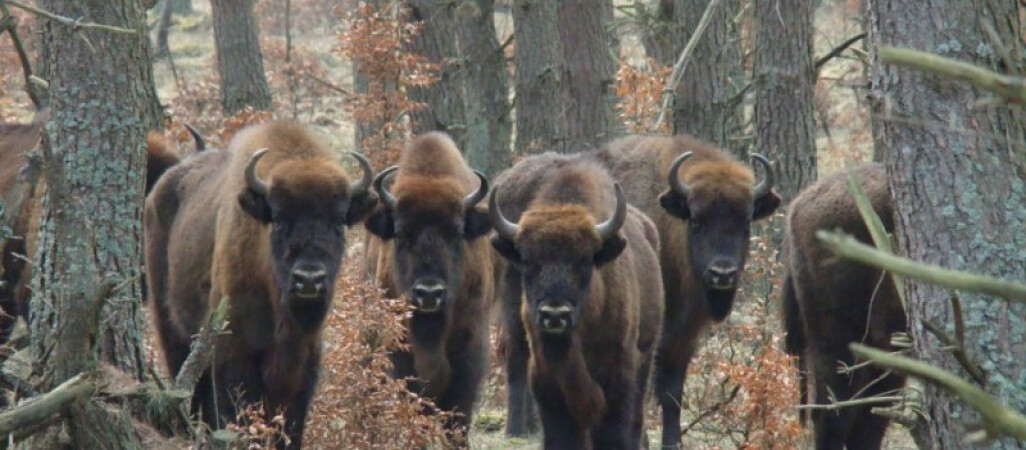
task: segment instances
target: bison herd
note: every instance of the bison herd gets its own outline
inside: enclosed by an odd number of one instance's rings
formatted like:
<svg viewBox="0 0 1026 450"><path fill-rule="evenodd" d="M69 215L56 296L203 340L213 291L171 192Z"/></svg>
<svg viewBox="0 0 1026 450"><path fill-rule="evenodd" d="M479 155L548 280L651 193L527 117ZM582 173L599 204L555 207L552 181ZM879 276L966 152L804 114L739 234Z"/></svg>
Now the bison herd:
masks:
<svg viewBox="0 0 1026 450"><path fill-rule="evenodd" d="M216 356L196 386L192 411L215 428L235 418L237 406L260 401L272 410L283 408L289 447L301 447L304 423L319 376L323 322L330 310L350 226L364 226L363 271L392 297L405 297L413 311L405 319L408 345L392 353L393 376L411 379L410 387L453 415L447 428L468 431L488 361L490 310L501 311L508 398L507 435L530 434L539 418L547 449L632 449L647 445L644 422L649 387L662 409L662 448L679 448L682 393L688 366L710 325L729 317L747 260L751 223L772 215L780 205L769 160L753 154L762 176L721 149L687 136L630 136L575 155L545 153L524 158L493 181L468 166L456 144L443 132L428 133L410 140L395 166L377 172L362 155L351 153L361 172L349 175L336 152L302 124L280 121L251 126L238 133L225 149L208 148L196 133L196 152L180 160L156 137L149 139L146 204L143 213L147 298L168 371L176 374L189 354L191 341L216 305L226 298L230 306L229 332L218 338ZM811 185L792 201L787 215L784 248L786 272L782 308L787 352L798 356L804 396L816 404L900 388L903 378L871 368L839 374L838 363L854 365L850 341L888 348L891 333L905 329L905 316L892 281L878 270L832 258L813 236L817 230L840 228L866 242L871 241L841 174ZM27 285L41 203L37 197L23 203L13 238L4 242L0 305L9 316L0 324L0 338L6 339L15 315L28 316ZM870 413L867 406L812 413L817 449L879 448L888 421ZM0 194L7 198L25 154L37 144L42 118L30 125L0 124ZM890 230L892 207L883 167L869 164L852 171Z"/></svg>

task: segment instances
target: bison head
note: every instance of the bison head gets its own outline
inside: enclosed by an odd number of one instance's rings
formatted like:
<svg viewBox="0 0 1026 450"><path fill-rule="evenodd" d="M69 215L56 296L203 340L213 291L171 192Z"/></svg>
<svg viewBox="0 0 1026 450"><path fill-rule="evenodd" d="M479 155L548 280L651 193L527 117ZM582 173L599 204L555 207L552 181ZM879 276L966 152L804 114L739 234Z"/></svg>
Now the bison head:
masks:
<svg viewBox="0 0 1026 450"><path fill-rule="evenodd" d="M500 254L518 267L521 273L526 304L525 321L530 320L539 331L548 336L569 335L578 323L583 306L591 294L592 278L595 269L613 260L621 254L626 245L626 240L618 234L626 219L627 203L620 185L615 183L617 205L611 218L597 226L589 210L576 204L544 205L534 206L525 211L519 223L514 223L505 218L499 208L494 190L490 199L489 213L497 235L492 240L493 246Z"/></svg>
<svg viewBox="0 0 1026 450"><path fill-rule="evenodd" d="M358 160L363 172L362 181L352 185L336 162L321 159L283 160L271 169L265 182L256 173L257 162L268 152L263 149L253 154L245 169L245 187L238 197L241 209L262 223L269 225L270 255L272 269L285 309L304 327L315 327L323 320L332 297L334 284L345 249L344 227L359 222L376 205L376 197L369 190L374 171L366 158L356 153L351 154Z"/></svg>
<svg viewBox="0 0 1026 450"><path fill-rule="evenodd" d="M693 155L688 151L675 159L668 173L669 189L659 196L661 206L670 214L687 222L687 246L693 275L705 289L705 297L712 317L719 322L729 314L748 252L751 222L771 215L782 201L772 190L774 174L768 160L763 155L753 154L753 158L765 169L765 179L753 187L753 175L746 169L732 162L712 161L697 161L685 176L687 183L681 180L678 173L680 166Z"/></svg>
<svg viewBox="0 0 1026 450"><path fill-rule="evenodd" d="M491 228L486 212L476 204L486 196L489 188L487 177L480 172L474 171L480 181L479 187L469 194L465 194L464 188L453 179L410 174L402 177L391 192L383 186L385 179L399 168L394 166L381 172L375 179L373 184L382 204L364 223L368 231L385 240L394 240L394 272L397 289L404 294L415 307L417 315L445 313L452 296L460 291L463 280L465 243L476 239L489 232Z"/></svg>

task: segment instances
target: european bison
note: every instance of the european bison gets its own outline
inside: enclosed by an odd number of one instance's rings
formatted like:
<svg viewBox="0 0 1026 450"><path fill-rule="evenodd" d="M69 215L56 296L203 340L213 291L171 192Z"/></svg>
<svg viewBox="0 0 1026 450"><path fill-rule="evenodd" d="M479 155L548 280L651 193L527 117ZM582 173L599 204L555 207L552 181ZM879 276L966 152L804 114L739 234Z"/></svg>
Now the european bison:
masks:
<svg viewBox="0 0 1026 450"><path fill-rule="evenodd" d="M663 306L658 258L659 239L653 223L640 212L628 206L621 189L601 166L571 157L544 155L526 159L503 175L504 179L492 193L489 210L496 233L492 245L508 262L515 274L507 273L506 293L521 297L520 318L530 344L529 376L531 389L540 411L546 449L632 449L640 446L643 429L643 406L662 319ZM504 211L514 211L510 220Z"/></svg>
<svg viewBox="0 0 1026 450"><path fill-rule="evenodd" d="M0 318L0 343L7 342L11 329L19 315L27 320L30 295L29 285L33 267L25 262L34 260L36 235L42 210L42 194L45 188L45 181L41 176L33 186L18 186L20 172L28 167L28 156L39 141L41 128L49 118L48 110L38 112L34 121L29 124L0 123L0 203L13 202L5 214L17 216L17 221L11 224L11 230L15 238L0 241L2 252L2 277L0 281L0 307L4 311ZM158 133L150 133L147 137L147 165L145 179L145 193L149 192L162 174L180 160ZM203 145L202 138L197 134L193 134L198 149ZM12 195L16 188L26 189L20 195Z"/></svg>
<svg viewBox="0 0 1026 450"><path fill-rule="evenodd" d="M792 201L787 218L785 236L786 266L782 313L787 333L786 352L798 356L800 369L810 369L816 405L831 403L827 396L831 392L840 400L877 395L902 387L905 380L903 376L870 366L860 368L849 375L838 373L839 362L852 366L857 362L847 346L855 342L889 350L891 333L906 330L906 316L891 277L877 269L837 258L820 244L815 235L816 231L840 229L867 244L873 242L848 189L845 173L840 173L823 179L805 189ZM817 449L874 449L880 446L890 419L870 413L870 405L830 411L812 410ZM893 230L893 208L884 167L879 164L863 164L853 170L888 232ZM804 378L801 383L804 402L808 386Z"/></svg>
<svg viewBox="0 0 1026 450"><path fill-rule="evenodd" d="M285 408L285 432L294 448L301 446L305 418L317 379L321 352L321 329L332 300L335 281L345 248L344 226L360 222L376 204L376 197L369 190L374 171L366 159L354 153L364 171L362 181L351 183L334 153L303 127L286 121L254 125L238 133L225 151L208 150L184 161L164 175L148 198L144 215L147 271L157 329L170 373L178 373L189 351L190 337L200 329L212 307L225 297L229 302L229 334L217 339L214 366L205 373L196 389L193 405L201 407L206 422L217 427L236 418L236 399L243 406L262 400L269 413Z"/></svg>
<svg viewBox="0 0 1026 450"><path fill-rule="evenodd" d="M765 179L757 185L753 171L719 148L686 135L671 136L630 136L610 142L589 156L600 161L624 187L628 201L652 219L658 230L661 243L660 261L666 306L665 321L657 358L655 393L663 411L663 448L673 448L680 445L680 404L687 367L710 323L724 320L730 312L749 249L750 223L773 214L781 200L772 190L774 176L769 163L762 155L752 155L765 171Z"/></svg>
<svg viewBox="0 0 1026 450"><path fill-rule="evenodd" d="M491 267L491 250L487 241L481 238L491 230L488 214L478 203L488 194L488 181L484 175L469 168L451 138L444 133L432 132L414 139L401 154L398 165L382 171L373 182L381 204L364 223L367 229L365 263L366 270L392 297L405 296L415 309L407 322L409 350L391 354L396 378L413 377L412 389L433 400L440 409L459 413L448 425L468 432L479 386L487 369L489 331L487 317L494 289ZM390 190L384 186L385 179L395 172L395 178Z"/></svg>

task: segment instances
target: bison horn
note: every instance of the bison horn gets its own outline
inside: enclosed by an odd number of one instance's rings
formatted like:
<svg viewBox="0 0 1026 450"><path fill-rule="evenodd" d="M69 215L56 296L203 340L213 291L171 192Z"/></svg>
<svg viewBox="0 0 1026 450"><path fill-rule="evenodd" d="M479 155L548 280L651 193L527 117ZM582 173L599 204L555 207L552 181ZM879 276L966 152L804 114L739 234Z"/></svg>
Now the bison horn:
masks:
<svg viewBox="0 0 1026 450"><path fill-rule="evenodd" d="M245 177L247 185L253 192L262 196L266 196L268 193L268 186L256 173L256 166L258 161L267 153L268 149L266 148L262 148L253 153L250 158L245 169Z"/></svg>
<svg viewBox="0 0 1026 450"><path fill-rule="evenodd" d="M398 170L398 166L393 165L393 166L387 168L378 174L373 181L373 186L381 201L389 210L394 210L396 206L396 199L383 185L385 179L394 172Z"/></svg>
<svg viewBox="0 0 1026 450"><path fill-rule="evenodd" d="M363 155L357 152L348 152L357 160L361 167L363 174L361 181L351 187L352 196L354 197L362 194L367 191L371 185L374 175L374 170L369 160Z"/></svg>
<svg viewBox="0 0 1026 450"><path fill-rule="evenodd" d="M671 189L683 197L688 198L691 192L689 187L684 184L680 181L678 173L679 168L686 160L692 156L692 152L685 152L676 158L671 165L668 174L668 181Z"/></svg>
<svg viewBox="0 0 1026 450"><path fill-rule="evenodd" d="M614 183L614 187L616 194L616 200L617 202L613 216L603 223L596 225L596 231L603 242L614 236L619 230L625 222L627 210L627 205L622 188L619 183Z"/></svg>
<svg viewBox="0 0 1026 450"><path fill-rule="evenodd" d="M512 222L504 217L499 207L497 197L497 190L493 189L490 196L489 203L489 213L492 224L498 235L503 238L509 240L514 240L518 233L519 229L518 224Z"/></svg>
<svg viewBox="0 0 1026 450"><path fill-rule="evenodd" d="M775 180L775 175L769 160L764 156L754 152L751 157L760 164L762 165L765 170L765 176L764 180L754 187L754 197L758 198L770 192Z"/></svg>
<svg viewBox="0 0 1026 450"><path fill-rule="evenodd" d="M187 123L183 123L183 125L188 131L191 135L194 141L195 145L195 153L203 152L206 148L206 144L205 140L199 132L191 125Z"/></svg>
<svg viewBox="0 0 1026 450"><path fill-rule="evenodd" d="M479 178L480 182L478 189L464 198L463 203L464 210L470 209L487 195L489 188L489 183L487 177L482 173L475 170L474 173Z"/></svg>

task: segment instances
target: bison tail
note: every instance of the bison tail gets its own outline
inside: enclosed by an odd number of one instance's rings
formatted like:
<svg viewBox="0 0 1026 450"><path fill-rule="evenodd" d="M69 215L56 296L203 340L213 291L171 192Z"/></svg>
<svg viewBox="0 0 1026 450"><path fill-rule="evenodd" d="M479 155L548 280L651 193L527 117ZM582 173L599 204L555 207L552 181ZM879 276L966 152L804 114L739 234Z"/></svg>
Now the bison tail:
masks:
<svg viewBox="0 0 1026 450"><path fill-rule="evenodd" d="M784 280L783 289L782 315L786 334L785 343L785 351L791 355L801 355L804 350L806 343L804 327L801 317L792 275L787 273Z"/></svg>

